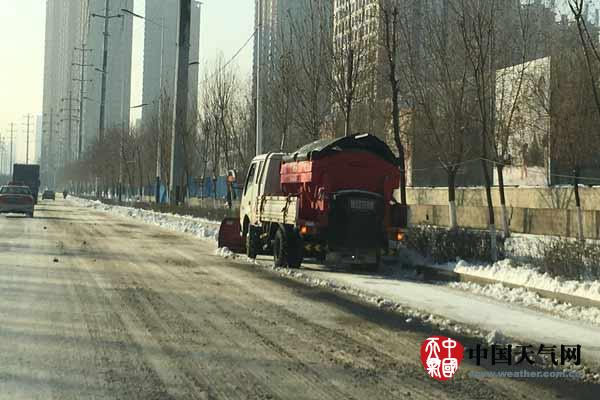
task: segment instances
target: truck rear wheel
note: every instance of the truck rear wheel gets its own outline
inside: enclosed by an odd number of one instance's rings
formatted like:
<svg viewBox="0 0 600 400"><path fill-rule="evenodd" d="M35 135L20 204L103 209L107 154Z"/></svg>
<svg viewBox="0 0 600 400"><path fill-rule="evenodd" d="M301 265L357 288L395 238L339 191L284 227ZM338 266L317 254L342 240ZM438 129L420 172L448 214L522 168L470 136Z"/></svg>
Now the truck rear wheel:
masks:
<svg viewBox="0 0 600 400"><path fill-rule="evenodd" d="M302 240L296 232L291 228L286 227L285 229L281 227L277 229L273 243L274 266L279 267L300 268L303 258Z"/></svg>
<svg viewBox="0 0 600 400"><path fill-rule="evenodd" d="M302 237L293 229L289 229L288 235L289 243L289 256L288 263L290 268L300 268L303 260L303 256L304 246Z"/></svg>
<svg viewBox="0 0 600 400"><path fill-rule="evenodd" d="M248 228L248 232L246 234L246 253L247 257L252 259L256 259L260 249L260 243L259 230L255 227L249 224Z"/></svg>

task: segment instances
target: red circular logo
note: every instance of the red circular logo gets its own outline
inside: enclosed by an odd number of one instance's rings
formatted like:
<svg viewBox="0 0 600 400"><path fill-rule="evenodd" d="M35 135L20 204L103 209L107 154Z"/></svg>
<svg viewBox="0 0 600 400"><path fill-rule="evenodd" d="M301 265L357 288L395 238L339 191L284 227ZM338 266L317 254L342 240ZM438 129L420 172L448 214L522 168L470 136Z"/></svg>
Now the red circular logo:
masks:
<svg viewBox="0 0 600 400"><path fill-rule="evenodd" d="M420 350L421 361L426 371L430 377L441 381L445 381L451 379L457 371L460 364L464 356L464 348L461 343L454 339L443 336L433 336L426 339L422 344Z"/></svg>

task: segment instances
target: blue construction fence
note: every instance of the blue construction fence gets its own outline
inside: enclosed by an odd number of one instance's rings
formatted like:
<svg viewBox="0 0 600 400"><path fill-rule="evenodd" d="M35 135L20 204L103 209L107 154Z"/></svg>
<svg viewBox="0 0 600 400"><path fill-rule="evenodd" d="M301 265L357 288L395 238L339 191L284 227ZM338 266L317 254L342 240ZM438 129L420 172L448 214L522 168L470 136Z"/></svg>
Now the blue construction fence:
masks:
<svg viewBox="0 0 600 400"><path fill-rule="evenodd" d="M206 177L203 181L196 178L194 179L190 178L188 181L188 197L225 199L227 195L227 176L218 176L216 182L216 186L211 177ZM233 184L234 196L233 200L240 200L243 188L241 183L236 182ZM168 191L164 184L161 183L160 194L161 203L168 201ZM144 190L145 193L155 193L155 185L148 185Z"/></svg>

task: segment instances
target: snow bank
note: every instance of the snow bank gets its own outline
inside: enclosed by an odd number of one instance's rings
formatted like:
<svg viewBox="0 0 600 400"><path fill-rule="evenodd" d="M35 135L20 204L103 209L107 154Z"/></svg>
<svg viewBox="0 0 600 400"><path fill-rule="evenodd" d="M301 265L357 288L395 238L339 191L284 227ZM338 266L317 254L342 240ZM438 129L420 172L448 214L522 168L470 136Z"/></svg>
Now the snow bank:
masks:
<svg viewBox="0 0 600 400"><path fill-rule="evenodd" d="M472 264L462 260L450 263L434 265L435 268L450 270L457 273L491 279L501 282L518 285L525 286L529 288L543 290L586 298L591 300L600 301L600 281L585 281L581 282L573 280L566 280L550 276L546 273L540 273L530 264L516 265L511 259L505 259L492 264Z"/></svg>
<svg viewBox="0 0 600 400"><path fill-rule="evenodd" d="M446 284L450 287L494 299L501 302L505 302L540 310L560 317L566 319L588 322L595 325L600 326L600 309L593 307L583 307L575 306L566 303L562 303L555 299L542 298L535 292L522 288L509 288L499 283L488 285L482 285L470 282L453 282Z"/></svg>
<svg viewBox="0 0 600 400"><path fill-rule="evenodd" d="M73 197L72 200L81 206L101 211L108 212L115 215L136 219L152 225L159 226L173 231L191 234L199 238L216 242L220 223L201 218L187 216L183 216L169 213L164 213L128 207L103 204L102 202L82 199Z"/></svg>

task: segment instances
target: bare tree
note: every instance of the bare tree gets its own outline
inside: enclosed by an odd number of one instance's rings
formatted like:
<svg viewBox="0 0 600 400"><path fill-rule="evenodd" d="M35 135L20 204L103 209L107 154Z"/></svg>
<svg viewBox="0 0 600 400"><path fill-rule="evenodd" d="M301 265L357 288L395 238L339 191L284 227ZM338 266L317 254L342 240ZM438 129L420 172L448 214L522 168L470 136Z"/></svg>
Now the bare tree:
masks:
<svg viewBox="0 0 600 400"><path fill-rule="evenodd" d="M288 135L294 119L296 98L295 94L297 71L295 50L296 44L290 27L290 31L279 30L275 48L270 60L269 67L269 74L270 78L268 88L263 102L267 116L271 119L274 127L273 135L275 138L279 136L277 147L279 151L283 151L286 147L288 139Z"/></svg>
<svg viewBox="0 0 600 400"><path fill-rule="evenodd" d="M415 153L421 145L426 147L425 154L416 154L415 157L435 157L447 176L450 228L458 227L456 209L456 177L466 161L465 157L471 150L473 123L473 116L476 109L476 102L472 99L470 76L470 65L464 54L462 41L457 40L456 33L449 28L454 21L450 21L445 13L433 9L421 10L408 8L399 13L400 42L403 53L401 60L403 65L399 70L405 100L412 110L411 117L412 123L420 132L418 142L415 137Z"/></svg>
<svg viewBox="0 0 600 400"><path fill-rule="evenodd" d="M491 0L487 1L475 0L456 0L451 2L452 12L457 15L458 24L463 40L466 57L471 67L469 74L472 78L473 86L478 106L478 121L480 133L481 150L480 154L488 211L488 224L490 233L492 261L497 260L496 230L493 200L491 191L492 181L490 174L489 161L491 156L490 147L490 139L495 131L495 118L494 93L496 85L494 60L497 56L498 47L497 22L500 16L501 0Z"/></svg>
<svg viewBox="0 0 600 400"><path fill-rule="evenodd" d="M220 56L216 63L205 76L202 88L201 107L198 111L196 125L200 131L193 139L194 158L200 160L194 165L202 171L202 183L208 175L215 178L229 170L240 170L245 168L254 153L254 146L253 137L254 129L250 86L242 83L235 71L235 66L227 68ZM213 185L213 193L216 193L216 186Z"/></svg>
<svg viewBox="0 0 600 400"><path fill-rule="evenodd" d="M579 186L582 182L582 173L597 156L600 146L600 138L592 133L597 129L600 119L595 111L595 106L591 99L594 95L584 72L587 68L584 51L580 49L572 49L557 53L553 62L553 79L551 89L551 98L549 112L553 127L551 146L551 152L556 158L557 170L565 172L556 174L563 181L569 179L572 183L578 222L578 235L579 240L584 240L583 221ZM594 74L600 73L599 67L594 67Z"/></svg>
<svg viewBox="0 0 600 400"><path fill-rule="evenodd" d="M331 96L329 91L332 75L333 49L331 41L332 26L331 9L331 2L325 2L318 0L299 0L304 2L308 11L299 15L289 16L295 52L296 75L294 93L296 101L296 111L293 115L294 123L303 133L303 139L311 141L319 139L325 123L331 112Z"/></svg>
<svg viewBox="0 0 600 400"><path fill-rule="evenodd" d="M585 0L568 0L568 4L572 14L575 19L581 44L585 58L585 62L587 67L588 77L590 81L597 112L600 116L600 95L598 91L597 76L594 72L600 62L600 54L598 50L598 32L590 33L585 16L585 10L589 7L589 2Z"/></svg>
<svg viewBox="0 0 600 400"><path fill-rule="evenodd" d="M374 89L372 85L376 65L375 58L377 46L376 37L366 34L363 26L359 27L351 23L347 29L335 36L331 44L332 64L332 76L329 82L334 104L343 116L344 124L344 136L352 135L353 107L358 104L365 104ZM349 10L347 18L352 19L357 6L353 3L348 3Z"/></svg>
<svg viewBox="0 0 600 400"><path fill-rule="evenodd" d="M397 4L388 0L380 0L379 4L384 34L383 35L382 46L385 53L388 69L388 80L391 94L392 110L391 108L392 125L394 142L397 148L400 168L400 197L402 206L407 204L406 191L406 165L404 141L402 140L400 106L400 96L401 84L398 69L398 64L400 60L398 52L400 48L400 11Z"/></svg>

